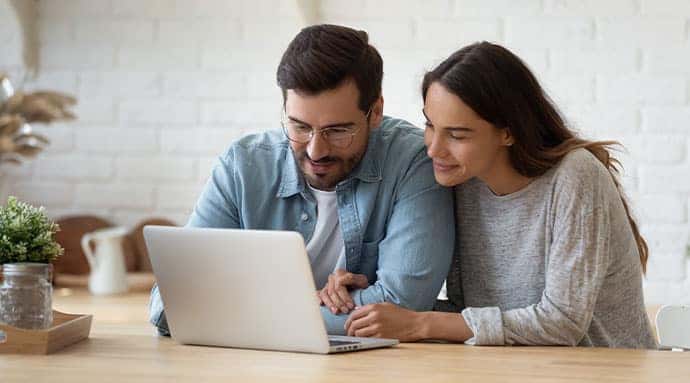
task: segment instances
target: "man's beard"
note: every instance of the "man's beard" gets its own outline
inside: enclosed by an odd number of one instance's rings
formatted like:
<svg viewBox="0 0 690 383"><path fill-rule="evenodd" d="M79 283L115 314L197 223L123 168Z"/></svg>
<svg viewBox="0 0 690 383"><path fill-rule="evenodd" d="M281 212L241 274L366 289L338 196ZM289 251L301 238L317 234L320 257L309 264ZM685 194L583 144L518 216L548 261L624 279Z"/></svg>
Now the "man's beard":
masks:
<svg viewBox="0 0 690 383"><path fill-rule="evenodd" d="M320 190L334 190L337 184L348 177L352 171L358 164L363 156L363 152L347 159L331 156L325 157L317 161L312 161L309 157L306 151L297 154L297 159L298 165L303 175L309 184L313 187ZM308 170L310 160L316 164L328 164L333 168L324 174L315 174Z"/></svg>

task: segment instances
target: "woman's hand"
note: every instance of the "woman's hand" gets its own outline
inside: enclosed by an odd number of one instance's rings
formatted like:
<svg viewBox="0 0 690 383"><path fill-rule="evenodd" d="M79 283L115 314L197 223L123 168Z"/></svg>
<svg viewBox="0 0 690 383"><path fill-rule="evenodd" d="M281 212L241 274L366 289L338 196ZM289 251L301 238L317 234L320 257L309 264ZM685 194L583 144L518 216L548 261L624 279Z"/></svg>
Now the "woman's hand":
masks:
<svg viewBox="0 0 690 383"><path fill-rule="evenodd" d="M408 342L417 341L425 338L425 323L423 319L423 313L412 311L390 303L381 303L363 306L354 310L345 323L345 328L348 336L387 338L397 339L403 342Z"/></svg>

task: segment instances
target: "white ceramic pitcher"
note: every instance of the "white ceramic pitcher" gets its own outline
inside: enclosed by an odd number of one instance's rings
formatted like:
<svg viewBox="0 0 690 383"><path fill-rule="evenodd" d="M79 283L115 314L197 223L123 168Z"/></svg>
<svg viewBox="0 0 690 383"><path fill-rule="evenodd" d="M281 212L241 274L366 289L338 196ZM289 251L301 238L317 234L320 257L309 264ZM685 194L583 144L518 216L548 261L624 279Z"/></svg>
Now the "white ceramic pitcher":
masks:
<svg viewBox="0 0 690 383"><path fill-rule="evenodd" d="M128 290L127 277L124 255L122 245L122 241L127 232L126 227L114 227L110 228L101 229L86 234L82 237L81 244L91 269L89 280L89 289L93 295L103 295L123 293ZM95 243L95 253L91 249L91 242Z"/></svg>

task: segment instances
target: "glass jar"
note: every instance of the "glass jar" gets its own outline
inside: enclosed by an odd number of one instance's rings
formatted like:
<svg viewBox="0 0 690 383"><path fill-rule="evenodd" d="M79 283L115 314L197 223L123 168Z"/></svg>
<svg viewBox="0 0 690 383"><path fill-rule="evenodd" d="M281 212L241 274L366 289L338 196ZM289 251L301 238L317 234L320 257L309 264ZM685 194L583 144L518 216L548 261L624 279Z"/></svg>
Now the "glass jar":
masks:
<svg viewBox="0 0 690 383"><path fill-rule="evenodd" d="M52 312L52 286L51 282L52 272L52 265L41 263L10 263L2 265L2 272L3 278L0 287L0 322L22 329L45 329L50 327L53 319Z"/></svg>

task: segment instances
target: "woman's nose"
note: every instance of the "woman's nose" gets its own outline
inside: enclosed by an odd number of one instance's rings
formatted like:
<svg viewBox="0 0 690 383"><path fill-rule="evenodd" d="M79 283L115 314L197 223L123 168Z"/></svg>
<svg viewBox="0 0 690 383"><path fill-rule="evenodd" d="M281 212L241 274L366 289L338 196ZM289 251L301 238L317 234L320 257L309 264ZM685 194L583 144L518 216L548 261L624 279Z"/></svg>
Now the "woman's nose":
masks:
<svg viewBox="0 0 690 383"><path fill-rule="evenodd" d="M443 144L441 138L436 134L434 132L428 140L427 147L427 155L431 158L437 158L442 156L444 152Z"/></svg>

